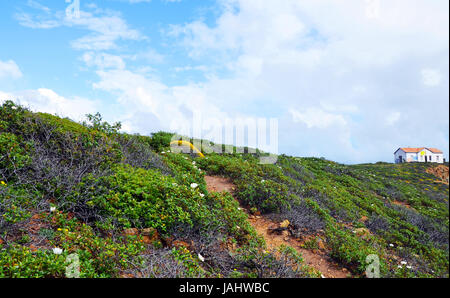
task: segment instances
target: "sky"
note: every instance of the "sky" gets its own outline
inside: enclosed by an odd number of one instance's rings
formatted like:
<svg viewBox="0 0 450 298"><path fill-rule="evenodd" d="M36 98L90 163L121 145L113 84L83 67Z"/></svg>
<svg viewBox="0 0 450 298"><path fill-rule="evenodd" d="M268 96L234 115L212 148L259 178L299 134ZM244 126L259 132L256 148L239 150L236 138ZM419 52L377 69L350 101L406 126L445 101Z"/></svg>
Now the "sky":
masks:
<svg viewBox="0 0 450 298"><path fill-rule="evenodd" d="M394 151L400 147L435 147L441 149L448 161L449 140L449 0L101 0L0 0L0 102L11 99L36 111L52 113L79 121L83 120L86 114L100 112L108 122L121 121L125 132L147 135L160 130L191 134L195 115L203 119L202 137L212 135L215 123L230 119L278 119L277 152L290 155L324 157L341 163L392 162Z"/></svg>

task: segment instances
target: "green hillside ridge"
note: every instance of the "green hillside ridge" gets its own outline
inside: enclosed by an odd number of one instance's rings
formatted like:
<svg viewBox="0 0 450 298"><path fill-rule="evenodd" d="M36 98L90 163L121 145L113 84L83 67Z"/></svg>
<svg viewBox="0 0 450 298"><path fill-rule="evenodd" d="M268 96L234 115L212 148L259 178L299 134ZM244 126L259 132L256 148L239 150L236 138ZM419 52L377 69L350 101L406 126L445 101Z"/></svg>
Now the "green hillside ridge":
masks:
<svg viewBox="0 0 450 298"><path fill-rule="evenodd" d="M372 254L379 255L381 277L449 277L449 186L425 171L434 164L378 164L345 165L319 158L300 158L280 155L275 165L259 165L259 154L238 153L226 154L205 153L205 159L192 154L171 153L169 146L173 134L161 132L146 136L119 133L120 123L111 125L103 121L100 115L90 115L84 124L47 114L32 112L7 100L0 108L0 277L65 277L68 255L75 253L79 256L81 277L320 277L320 273L307 265L295 249L283 246L277 251L267 251L264 241L249 223L247 213L262 214L278 222L288 220L295 237L309 236L311 249L316 238L324 241L328 255L348 270L355 277L365 277L366 257ZM228 177L236 186L235 194L207 192L205 174ZM62 248L61 254L53 248Z"/></svg>

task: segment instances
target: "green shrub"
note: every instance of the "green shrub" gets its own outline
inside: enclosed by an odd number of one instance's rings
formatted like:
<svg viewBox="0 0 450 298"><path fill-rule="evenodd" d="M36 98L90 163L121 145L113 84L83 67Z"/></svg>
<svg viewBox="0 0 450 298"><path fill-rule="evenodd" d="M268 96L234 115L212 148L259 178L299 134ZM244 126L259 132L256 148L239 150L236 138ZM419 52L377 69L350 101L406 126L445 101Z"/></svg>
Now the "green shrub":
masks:
<svg viewBox="0 0 450 298"><path fill-rule="evenodd" d="M159 131L161 132L154 133L152 134L150 144L153 149L157 152L160 152L164 149L168 148L170 145L170 143L174 134L173 133L169 133L163 132Z"/></svg>
<svg viewBox="0 0 450 298"><path fill-rule="evenodd" d="M28 248L23 246L16 245L6 248L0 248L0 278L61 278L65 276L66 261L65 263L66 254L57 255L49 250L38 250L34 252Z"/></svg>
<svg viewBox="0 0 450 298"><path fill-rule="evenodd" d="M123 227L153 227L164 233L169 228L181 223L190 225L199 224L204 225L212 215L207 205L205 196L202 197L198 188L178 184L174 178L162 175L159 171L153 170L135 169L128 165L116 165L113 175L98 178L90 177L85 180L96 179L96 188L85 189L86 181L80 184L72 199L75 203L82 198L85 209L97 208L102 216L107 216Z"/></svg>

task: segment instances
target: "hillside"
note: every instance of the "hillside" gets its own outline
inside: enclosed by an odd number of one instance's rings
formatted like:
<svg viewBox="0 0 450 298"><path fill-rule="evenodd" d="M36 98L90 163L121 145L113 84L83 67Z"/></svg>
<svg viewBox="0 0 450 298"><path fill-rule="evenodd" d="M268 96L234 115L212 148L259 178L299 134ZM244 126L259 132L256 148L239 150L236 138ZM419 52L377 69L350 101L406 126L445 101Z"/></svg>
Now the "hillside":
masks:
<svg viewBox="0 0 450 298"><path fill-rule="evenodd" d="M66 276L67 257L75 253L80 261L80 277L365 277L367 255L379 256L381 277L449 277L449 205L448 164L438 167L432 164L378 164L344 165L323 159L280 156L275 165L260 165L256 154L205 154L205 159L193 154L178 154L170 152L169 144L173 134L159 132L150 137L119 133L120 124L111 125L102 121L100 115L92 115L82 124L43 113L34 113L8 101L0 107L0 277L62 277Z"/></svg>

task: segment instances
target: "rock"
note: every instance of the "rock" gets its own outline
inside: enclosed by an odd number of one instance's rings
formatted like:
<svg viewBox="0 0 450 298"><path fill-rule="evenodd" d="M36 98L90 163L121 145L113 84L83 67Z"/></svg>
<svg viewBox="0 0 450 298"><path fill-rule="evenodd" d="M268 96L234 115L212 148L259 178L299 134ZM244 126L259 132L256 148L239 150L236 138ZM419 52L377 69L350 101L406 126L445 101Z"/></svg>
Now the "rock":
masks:
<svg viewBox="0 0 450 298"><path fill-rule="evenodd" d="M284 240L285 241L289 241L289 237L284 237L283 241Z"/></svg>
<svg viewBox="0 0 450 298"><path fill-rule="evenodd" d="M129 236L134 236L139 234L139 233L138 229L134 228L128 228L130 229L125 229L124 231L124 235Z"/></svg>
<svg viewBox="0 0 450 298"><path fill-rule="evenodd" d="M291 223L287 220L285 220L279 225L281 229L282 228L287 228L290 224Z"/></svg>
<svg viewBox="0 0 450 298"><path fill-rule="evenodd" d="M357 236L364 238L368 236L370 236L370 231L366 228L359 228L354 231Z"/></svg>
<svg viewBox="0 0 450 298"><path fill-rule="evenodd" d="M165 246L172 246L172 244L174 240L174 238L172 237L163 237L162 240Z"/></svg>
<svg viewBox="0 0 450 298"><path fill-rule="evenodd" d="M318 246L320 250L326 250L326 247L323 241L321 240L318 241Z"/></svg>
<svg viewBox="0 0 450 298"><path fill-rule="evenodd" d="M289 231L288 230L284 230L283 232L282 230L282 236L287 237L287 239L290 235Z"/></svg>
<svg viewBox="0 0 450 298"><path fill-rule="evenodd" d="M147 244L152 244L158 239L154 239L148 236L144 236L146 235L142 236L142 242L146 243Z"/></svg>
<svg viewBox="0 0 450 298"><path fill-rule="evenodd" d="M153 237L158 234L157 230L153 228L147 228L143 229L141 233L142 233L142 235L146 236Z"/></svg>
<svg viewBox="0 0 450 298"><path fill-rule="evenodd" d="M40 219L40 214L35 214L29 219L33 220L37 220Z"/></svg>
<svg viewBox="0 0 450 298"><path fill-rule="evenodd" d="M172 242L172 246L176 248L179 248L184 247L188 249L190 249L192 245L184 241L180 240L176 240Z"/></svg>

